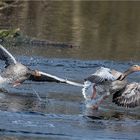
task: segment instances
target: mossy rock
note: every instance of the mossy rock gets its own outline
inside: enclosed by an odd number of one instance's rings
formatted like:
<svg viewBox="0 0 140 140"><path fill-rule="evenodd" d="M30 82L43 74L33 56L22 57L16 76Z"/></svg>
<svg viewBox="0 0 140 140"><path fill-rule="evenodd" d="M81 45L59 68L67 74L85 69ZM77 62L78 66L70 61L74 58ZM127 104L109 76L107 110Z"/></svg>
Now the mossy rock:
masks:
<svg viewBox="0 0 140 140"><path fill-rule="evenodd" d="M19 35L19 33L20 29L18 28L14 29L0 29L0 38L3 38L1 39L6 38L12 38L18 35Z"/></svg>

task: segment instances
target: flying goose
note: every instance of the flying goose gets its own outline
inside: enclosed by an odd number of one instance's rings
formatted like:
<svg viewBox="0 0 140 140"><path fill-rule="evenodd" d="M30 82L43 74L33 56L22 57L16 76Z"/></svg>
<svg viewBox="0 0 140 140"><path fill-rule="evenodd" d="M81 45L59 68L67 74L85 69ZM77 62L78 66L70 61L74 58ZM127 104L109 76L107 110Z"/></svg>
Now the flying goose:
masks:
<svg viewBox="0 0 140 140"><path fill-rule="evenodd" d="M140 71L140 66L136 65L131 66L129 69L122 73L118 71L109 69L109 68L102 67L99 69L93 74L85 79L84 85L82 89L82 92L84 97L86 101L86 106L90 108L97 109L104 99L108 97L109 95L113 94L113 98L112 101L118 105L120 106L129 107L135 107L140 105L140 83L134 83L136 82L130 83L129 84L126 80L126 77L130 74L134 72Z"/></svg>
<svg viewBox="0 0 140 140"><path fill-rule="evenodd" d="M54 75L49 74L41 71L35 70L33 70L28 67L24 65L19 62L17 62L13 55L9 52L1 45L0 46L0 59L4 61L5 61L5 67L2 72L1 70L0 77L0 88L3 85L9 84L10 83L14 85L12 86L16 86L19 85L26 80L41 81L47 81L58 82L72 84L70 85L82 86L82 84L80 84L70 81L66 79L60 78Z"/></svg>

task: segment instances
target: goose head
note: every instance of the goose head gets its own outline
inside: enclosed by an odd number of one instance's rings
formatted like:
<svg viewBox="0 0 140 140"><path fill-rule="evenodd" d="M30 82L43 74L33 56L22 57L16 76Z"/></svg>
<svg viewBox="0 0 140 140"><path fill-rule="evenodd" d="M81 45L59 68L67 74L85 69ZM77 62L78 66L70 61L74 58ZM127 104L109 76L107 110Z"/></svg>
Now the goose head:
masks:
<svg viewBox="0 0 140 140"><path fill-rule="evenodd" d="M129 74L140 71L140 66L138 65L134 65L132 66L121 75L118 79L118 80L122 80L128 76Z"/></svg>

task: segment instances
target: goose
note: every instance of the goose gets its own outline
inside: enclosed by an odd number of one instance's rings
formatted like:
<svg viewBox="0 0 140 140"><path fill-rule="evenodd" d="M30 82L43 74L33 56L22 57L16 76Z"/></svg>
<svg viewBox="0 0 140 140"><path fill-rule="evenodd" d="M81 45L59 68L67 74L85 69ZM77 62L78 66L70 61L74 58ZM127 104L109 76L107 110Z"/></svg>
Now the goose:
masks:
<svg viewBox="0 0 140 140"><path fill-rule="evenodd" d="M4 47L1 44L0 46L0 60L4 61L5 63L5 68L1 71L0 76L0 89L3 89L8 84L12 84L13 86L14 87L19 85L25 81L25 80L40 81L49 81L54 82L67 83L73 85L81 86L80 82L79 84L68 80L66 79L60 78L54 75L50 74L37 70L33 70L30 68L17 61L13 55Z"/></svg>
<svg viewBox="0 0 140 140"><path fill-rule="evenodd" d="M130 74L134 72L140 71L140 66L136 65L134 65L129 68L129 69L122 73L118 71L103 67L99 68L95 73L86 78L85 79L84 85L82 89L82 93L85 99L86 107L94 109L98 109L99 106L103 101L105 99L110 95L113 94L113 97L112 102L113 102L119 106L128 107L135 107L140 105L140 84L135 82L131 83L129 83L126 81L126 77Z"/></svg>
<svg viewBox="0 0 140 140"><path fill-rule="evenodd" d="M120 90L115 90L117 91L113 93L113 97L112 102L113 102L119 106L120 106L128 108L132 108L136 107L140 105L140 83L135 82L131 82L133 83L125 84L127 85Z"/></svg>
<svg viewBox="0 0 140 140"><path fill-rule="evenodd" d="M33 70L28 67L17 61L16 60L14 56L6 49L1 45L0 46L0 59L5 62L5 68L1 71L0 76L0 89L3 90L3 88L6 88L7 84L12 84L13 86L14 87L19 85L25 81L26 80L30 80L39 82L40 81L48 81L64 83L80 87L82 87L82 92L84 97L86 101L86 106L91 108L94 109L98 109L98 107L104 99L108 97L111 94L113 94L113 98L112 101L118 105L120 106L131 107L135 107L140 105L140 84L135 82L131 83L127 83L125 79L128 75L134 72L139 71L140 71L140 66L136 65L133 66L123 73L103 67L102 67L95 72L95 73L90 76L86 78L84 84L79 83L67 80L48 73L37 70Z"/></svg>

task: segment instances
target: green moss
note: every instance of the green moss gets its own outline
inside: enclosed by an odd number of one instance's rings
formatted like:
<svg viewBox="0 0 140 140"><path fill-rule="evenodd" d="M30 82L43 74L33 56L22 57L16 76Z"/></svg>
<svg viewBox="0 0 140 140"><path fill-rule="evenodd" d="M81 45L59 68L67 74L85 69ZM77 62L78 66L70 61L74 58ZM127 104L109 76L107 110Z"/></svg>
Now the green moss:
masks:
<svg viewBox="0 0 140 140"><path fill-rule="evenodd" d="M18 28L14 29L0 29L0 38L12 38L16 36L18 34L19 34L20 29Z"/></svg>

